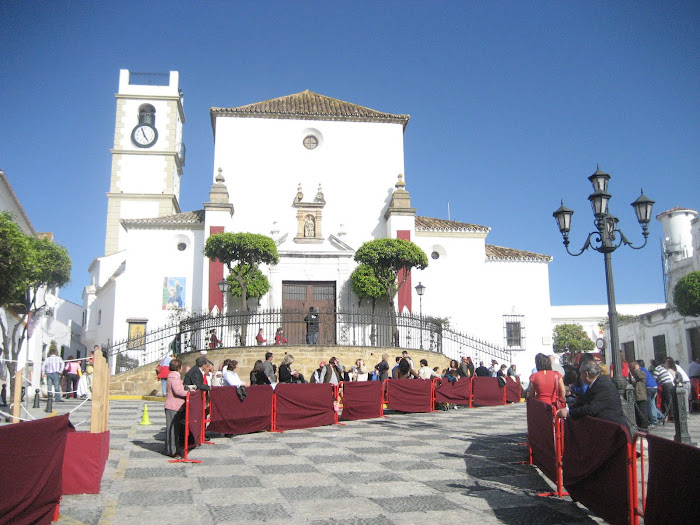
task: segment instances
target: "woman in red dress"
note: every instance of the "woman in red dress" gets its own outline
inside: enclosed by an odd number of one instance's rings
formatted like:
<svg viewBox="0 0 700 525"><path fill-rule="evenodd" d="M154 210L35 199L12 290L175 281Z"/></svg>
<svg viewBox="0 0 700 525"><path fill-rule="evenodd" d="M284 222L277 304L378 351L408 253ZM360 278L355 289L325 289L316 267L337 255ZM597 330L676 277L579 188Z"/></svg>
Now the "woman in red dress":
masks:
<svg viewBox="0 0 700 525"><path fill-rule="evenodd" d="M555 371L552 371L550 358L539 352L535 358L537 372L530 376L530 382L527 397L532 398L554 405L558 397L565 398L565 388L561 374Z"/></svg>

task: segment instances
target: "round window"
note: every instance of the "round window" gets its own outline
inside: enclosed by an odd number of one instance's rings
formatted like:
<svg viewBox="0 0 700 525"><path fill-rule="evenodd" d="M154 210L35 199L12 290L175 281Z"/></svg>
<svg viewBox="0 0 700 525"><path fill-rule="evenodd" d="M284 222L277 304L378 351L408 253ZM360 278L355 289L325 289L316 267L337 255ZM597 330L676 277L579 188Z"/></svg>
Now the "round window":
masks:
<svg viewBox="0 0 700 525"><path fill-rule="evenodd" d="M303 144L305 148L310 150L315 149L318 145L318 139L316 136L312 135L307 135L303 140Z"/></svg>
<svg viewBox="0 0 700 525"><path fill-rule="evenodd" d="M186 243L182 242L181 242L177 244L177 249L180 251L185 251L187 247Z"/></svg>
<svg viewBox="0 0 700 525"><path fill-rule="evenodd" d="M433 251L431 254L431 258L435 260L439 259L440 255L437 251Z"/></svg>

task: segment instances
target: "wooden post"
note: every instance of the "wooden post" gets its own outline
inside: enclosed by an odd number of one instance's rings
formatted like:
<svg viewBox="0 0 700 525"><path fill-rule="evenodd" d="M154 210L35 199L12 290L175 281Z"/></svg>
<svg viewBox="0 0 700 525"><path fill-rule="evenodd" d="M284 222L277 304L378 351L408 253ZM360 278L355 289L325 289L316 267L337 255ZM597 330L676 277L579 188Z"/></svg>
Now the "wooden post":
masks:
<svg viewBox="0 0 700 525"><path fill-rule="evenodd" d="M109 394L110 374L108 364L101 350L97 350L94 355L94 363L92 400L91 423L90 432L95 433L105 432L108 428L109 410Z"/></svg>
<svg viewBox="0 0 700 525"><path fill-rule="evenodd" d="M12 423L20 423L21 396L21 392L23 375L23 369L21 369L16 371L14 381L13 405L12 412Z"/></svg>

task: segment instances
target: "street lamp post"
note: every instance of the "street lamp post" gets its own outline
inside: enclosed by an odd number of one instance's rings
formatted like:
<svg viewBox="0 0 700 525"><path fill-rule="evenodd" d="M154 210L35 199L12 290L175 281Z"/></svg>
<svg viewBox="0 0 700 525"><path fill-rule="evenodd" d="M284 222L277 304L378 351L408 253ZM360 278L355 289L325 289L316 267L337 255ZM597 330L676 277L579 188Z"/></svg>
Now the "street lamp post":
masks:
<svg viewBox="0 0 700 525"><path fill-rule="evenodd" d="M415 289L419 297L420 310L420 349L423 350L423 334L422 336L423 328L422 302L422 297L425 291L426 287L420 282L415 288Z"/></svg>
<svg viewBox="0 0 700 525"><path fill-rule="evenodd" d="M222 301L222 316L223 314L225 317L226 311L227 295L230 285L228 281L225 278L217 284L223 296Z"/></svg>
<svg viewBox="0 0 700 525"><path fill-rule="evenodd" d="M610 346L613 369L613 380L621 396L626 417L633 427L635 422L633 400L628 399L625 394L628 386L627 379L622 377L618 336L618 321L614 289L611 254L622 245L626 245L633 249L641 249L646 245L648 238L648 225L651 219L654 202L642 193L638 199L631 204L635 210L638 221L642 228L644 243L635 247L618 227L619 219L609 212L608 205L611 195L606 191L610 175L598 169L588 179L592 183L594 191L588 198L592 206L596 231L589 233L583 246L577 254L569 250L569 234L573 212L562 204L553 214L560 230L567 253L573 256L579 256L589 248L603 254L604 260L608 305L608 313L610 328Z"/></svg>

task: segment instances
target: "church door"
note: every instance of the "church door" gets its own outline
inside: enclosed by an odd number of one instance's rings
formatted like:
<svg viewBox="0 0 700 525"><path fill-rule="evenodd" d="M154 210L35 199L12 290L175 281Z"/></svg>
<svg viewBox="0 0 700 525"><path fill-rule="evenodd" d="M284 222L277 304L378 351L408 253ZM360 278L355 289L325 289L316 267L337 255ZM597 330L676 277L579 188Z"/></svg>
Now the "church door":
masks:
<svg viewBox="0 0 700 525"><path fill-rule="evenodd" d="M283 297L282 306L284 327L289 344L306 344L306 325L304 318L312 307L319 312L320 323L317 344L336 344L335 330L336 282L283 281Z"/></svg>

